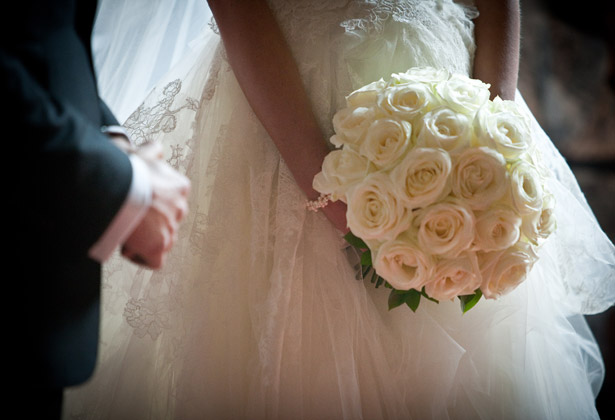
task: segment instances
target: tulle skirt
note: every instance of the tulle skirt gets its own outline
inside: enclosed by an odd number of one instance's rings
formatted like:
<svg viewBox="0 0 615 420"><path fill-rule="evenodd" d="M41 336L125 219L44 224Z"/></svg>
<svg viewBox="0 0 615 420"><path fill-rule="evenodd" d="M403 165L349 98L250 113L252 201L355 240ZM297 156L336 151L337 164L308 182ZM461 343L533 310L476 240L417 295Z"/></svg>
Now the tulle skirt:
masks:
<svg viewBox="0 0 615 420"><path fill-rule="evenodd" d="M500 300L484 300L464 315L457 300L435 303L423 299L416 313L404 306L388 311L388 290L359 278L356 256L324 216L305 209L305 198L269 137L248 104L220 47L212 49L213 36L204 41L199 53L174 68L126 123L137 142L158 141L164 145L169 162L192 179L190 212L164 269L154 272L136 267L116 256L105 267L101 348L98 371L90 382L67 392L64 418L157 419L597 419L594 401L605 373L601 355L582 314L599 312L612 305L615 294L615 251L599 227L567 164L534 120L535 140L553 177L548 187L556 196L558 228L540 250L540 259L525 282Z"/></svg>

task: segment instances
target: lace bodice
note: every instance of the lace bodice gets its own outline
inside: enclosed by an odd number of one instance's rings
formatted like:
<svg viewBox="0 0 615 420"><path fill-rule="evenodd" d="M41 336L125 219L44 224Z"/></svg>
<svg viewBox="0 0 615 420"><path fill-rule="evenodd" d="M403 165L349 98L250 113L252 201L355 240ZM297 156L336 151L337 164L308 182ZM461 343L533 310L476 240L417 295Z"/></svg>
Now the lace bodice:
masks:
<svg viewBox="0 0 615 420"><path fill-rule="evenodd" d="M470 72L474 48L472 20L477 14L474 8L447 0L316 0L310 1L270 0L269 4L274 12L292 50L324 132L329 135L330 120L335 111L343 106L345 96L353 90L372 81L390 76L391 71L399 72L418 65L435 65L466 74Z"/></svg>
<svg viewBox="0 0 615 420"><path fill-rule="evenodd" d="M349 31L363 30L371 34L382 34L388 20L409 24L420 23L427 26L433 23L434 13L443 11L445 7L450 7L453 2L449 0L327 0L300 1L286 0L269 0L269 5L276 13L282 26L287 29L294 28L296 33L286 32L291 35L304 34L312 36L323 32L314 30L337 24Z"/></svg>

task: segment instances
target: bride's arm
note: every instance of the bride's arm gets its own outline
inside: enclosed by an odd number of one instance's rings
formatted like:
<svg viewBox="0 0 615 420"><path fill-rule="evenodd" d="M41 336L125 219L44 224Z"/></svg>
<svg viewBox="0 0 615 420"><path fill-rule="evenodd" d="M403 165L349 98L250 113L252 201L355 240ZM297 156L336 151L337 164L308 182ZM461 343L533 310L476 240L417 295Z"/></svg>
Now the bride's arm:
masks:
<svg viewBox="0 0 615 420"><path fill-rule="evenodd" d="M271 137L299 186L310 200L316 199L319 195L312 187L313 176L320 171L323 160L329 151L313 112L292 54L270 9L264 0L243 1L223 0L207 0L218 27L224 44L229 62L242 89L253 110ZM323 211L339 230L346 232L345 205L340 202L330 203Z"/></svg>
<svg viewBox="0 0 615 420"><path fill-rule="evenodd" d="M517 86L519 63L520 25L520 11L519 0L474 0L480 14L475 21L475 37L477 47L474 62L474 77L491 84L491 94L492 98L496 96L510 100L514 99Z"/></svg>

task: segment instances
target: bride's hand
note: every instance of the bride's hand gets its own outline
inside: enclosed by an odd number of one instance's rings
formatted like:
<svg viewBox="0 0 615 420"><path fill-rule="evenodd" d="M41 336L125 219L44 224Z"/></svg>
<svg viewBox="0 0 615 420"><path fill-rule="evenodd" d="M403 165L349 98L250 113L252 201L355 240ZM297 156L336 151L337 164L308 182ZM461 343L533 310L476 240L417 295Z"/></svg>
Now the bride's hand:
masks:
<svg viewBox="0 0 615 420"><path fill-rule="evenodd" d="M334 202L330 202L327 206L325 206L322 210L325 215L334 226L337 230L344 234L344 235L350 231L347 225L346 212L347 208L346 204L339 200Z"/></svg>
<svg viewBox="0 0 615 420"><path fill-rule="evenodd" d="M320 171L325 156L330 152L313 112L311 102L304 87L297 65L273 14L264 0L245 2L233 2L225 0L208 0L225 46L227 57L240 86L253 110L271 137L300 188L306 193L306 197L318 197L318 193L312 189L313 176ZM332 202L322 210L325 215L340 232L347 233L346 216L346 205L342 202Z"/></svg>

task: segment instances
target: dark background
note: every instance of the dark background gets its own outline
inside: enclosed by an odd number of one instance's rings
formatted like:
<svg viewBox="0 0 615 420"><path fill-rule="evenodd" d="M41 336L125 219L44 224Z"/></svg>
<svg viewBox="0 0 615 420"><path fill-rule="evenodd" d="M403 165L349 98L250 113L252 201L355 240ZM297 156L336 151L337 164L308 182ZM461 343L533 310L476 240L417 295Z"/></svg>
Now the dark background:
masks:
<svg viewBox="0 0 615 420"><path fill-rule="evenodd" d="M615 2L588 0L581 2L566 2L559 0L521 0L522 32L519 88L529 106L542 126L565 158L578 179L580 186L603 229L611 240L615 239ZM586 317L599 343L606 366L605 382L597 399L597 407L602 419L615 419L615 307L603 313Z"/></svg>

